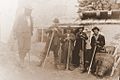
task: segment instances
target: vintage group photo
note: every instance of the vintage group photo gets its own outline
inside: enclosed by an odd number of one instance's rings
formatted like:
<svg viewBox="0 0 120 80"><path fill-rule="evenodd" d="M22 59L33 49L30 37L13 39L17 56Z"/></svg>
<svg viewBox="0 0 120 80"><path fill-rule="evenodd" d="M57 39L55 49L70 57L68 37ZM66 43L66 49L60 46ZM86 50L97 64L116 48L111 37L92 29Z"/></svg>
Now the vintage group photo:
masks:
<svg viewBox="0 0 120 80"><path fill-rule="evenodd" d="M1 12L0 27L0 71L1 69L0 76L0 80L120 80L120 0L15 0L7 1L9 0L1 1L0 2L1 7L0 14Z"/></svg>

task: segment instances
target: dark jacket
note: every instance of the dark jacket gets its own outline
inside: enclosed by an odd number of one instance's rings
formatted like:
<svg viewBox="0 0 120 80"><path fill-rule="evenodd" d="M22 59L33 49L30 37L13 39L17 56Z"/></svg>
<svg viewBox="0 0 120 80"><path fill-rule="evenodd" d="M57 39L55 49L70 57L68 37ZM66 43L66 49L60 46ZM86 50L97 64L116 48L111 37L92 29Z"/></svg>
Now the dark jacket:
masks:
<svg viewBox="0 0 120 80"><path fill-rule="evenodd" d="M91 39L91 43L92 51L94 48L96 44L97 46L97 50L96 51L98 52L103 49L103 48L105 44L105 37L103 35L99 34L98 37L97 41L94 35L93 35Z"/></svg>
<svg viewBox="0 0 120 80"><path fill-rule="evenodd" d="M54 33L54 35L51 46L51 50L53 50L60 46L60 40L62 35L62 31L61 28L57 27L59 26L55 24L51 26L50 26L48 30L45 32L49 34L48 38L48 42L51 38L52 34L53 31Z"/></svg>
<svg viewBox="0 0 120 80"><path fill-rule="evenodd" d="M75 45L72 56L72 64L76 65L74 66L79 66L80 62L80 50L83 50L85 53L86 45L86 41L88 38L86 34L87 33L81 32L83 33L78 32L76 35L76 40ZM83 49L84 47L84 51ZM83 41L84 41L84 42L83 43Z"/></svg>
<svg viewBox="0 0 120 80"><path fill-rule="evenodd" d="M82 49L82 41L84 41L84 48L86 44L86 41L88 38L86 34L87 33L81 32L83 33L78 32L76 35L76 44L75 45L78 49Z"/></svg>

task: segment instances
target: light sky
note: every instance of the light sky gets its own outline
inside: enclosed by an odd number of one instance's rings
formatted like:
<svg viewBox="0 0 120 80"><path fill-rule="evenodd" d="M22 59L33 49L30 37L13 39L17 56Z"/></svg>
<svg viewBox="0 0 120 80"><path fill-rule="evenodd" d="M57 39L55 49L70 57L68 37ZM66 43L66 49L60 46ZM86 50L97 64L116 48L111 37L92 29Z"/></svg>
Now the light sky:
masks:
<svg viewBox="0 0 120 80"><path fill-rule="evenodd" d="M73 22L74 21L76 17L78 17L77 13L76 13L78 8L74 6L77 5L77 0L19 0L19 6L22 6L27 4L32 6L33 8L33 14L32 14L34 21L34 27L45 27L51 25L52 21L55 17L58 17L59 18L61 23L65 22L65 21L69 22ZM9 38L12 28L16 12L16 10L18 6L18 0L0 0L0 22L1 30L0 28L1 32L0 30L1 35L1 39L0 40L4 42L7 42ZM118 0L119 1L120 3L120 0Z"/></svg>
<svg viewBox="0 0 120 80"><path fill-rule="evenodd" d="M32 14L34 21L34 27L43 26L44 28L47 24L47 28L49 24L50 25L53 19L53 18L57 17L60 18L61 21L66 20L64 21L68 21L76 17L76 15L77 9L75 8L76 2L76 0L19 0L19 6L30 5L33 7L33 14ZM0 15L1 19L0 17L1 23L1 41L6 42L7 42L8 38L9 38L12 27L14 20L16 11L18 4L18 0L0 0Z"/></svg>
<svg viewBox="0 0 120 80"><path fill-rule="evenodd" d="M17 7L17 0L0 0L0 35L1 33L0 38L1 36L1 41L6 42L10 34L12 27L15 15Z"/></svg>

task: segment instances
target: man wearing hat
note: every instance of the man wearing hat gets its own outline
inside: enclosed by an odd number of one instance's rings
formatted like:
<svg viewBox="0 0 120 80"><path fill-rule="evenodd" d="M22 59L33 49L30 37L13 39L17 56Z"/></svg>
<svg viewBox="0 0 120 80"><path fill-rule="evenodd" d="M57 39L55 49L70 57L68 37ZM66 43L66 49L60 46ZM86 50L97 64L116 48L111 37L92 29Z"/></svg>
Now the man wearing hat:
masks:
<svg viewBox="0 0 120 80"><path fill-rule="evenodd" d="M98 27L94 27L92 30L94 34L93 35L91 39L91 50L92 54L91 55L91 60L92 58L95 59L92 57L94 55L95 56L93 53L96 45L96 49L95 53L96 55L96 52L102 52L104 49L105 41L105 37L103 35L99 33L100 29ZM92 71L92 73L94 73L96 69L95 70L96 66L95 68L96 65L95 60L93 60Z"/></svg>
<svg viewBox="0 0 120 80"><path fill-rule="evenodd" d="M77 67L80 66L81 72L84 72L85 70L85 58L84 54L85 56L86 45L86 41L88 38L86 34L86 33L83 32L84 28L85 27L80 27L77 29L78 31L76 35L76 41L73 53L73 62L72 60L73 64Z"/></svg>
<svg viewBox="0 0 120 80"><path fill-rule="evenodd" d="M24 13L23 14L19 14L16 19L14 25L14 33L17 40L18 48L19 56L21 64L22 67L24 64L24 59L26 55L29 51L31 47L31 37L33 33L33 23L31 15L32 9L27 7L24 8Z"/></svg>
<svg viewBox="0 0 120 80"><path fill-rule="evenodd" d="M63 66L63 69L65 69L68 64L68 69L70 69L71 64L72 66L71 62L72 58L72 54L74 46L75 36L72 32L72 30L70 26L69 25L66 29L65 28L66 32L63 36L61 41L62 43L62 49L61 58L61 62ZM69 58L69 62L67 63L68 58Z"/></svg>
<svg viewBox="0 0 120 80"><path fill-rule="evenodd" d="M91 39L91 42L92 52L94 48L97 44L97 47L96 52L101 52L101 50L103 50L105 43L105 37L101 34L98 32L100 31L98 27L94 27L92 30L94 34L93 35Z"/></svg>
<svg viewBox="0 0 120 80"><path fill-rule="evenodd" d="M50 45L50 48L49 50L53 52L54 56L55 69L56 68L60 67L59 66L59 58L58 53L60 46L60 40L62 35L62 31L60 27L59 26L59 19L57 18L56 17L53 21L52 27L51 25L48 30L46 32L48 35L48 40L47 38L45 49L43 54L41 58L40 65L38 66L42 66L43 62L46 63L44 62L47 55L47 51ZM50 44L51 40L50 42L52 36L53 36L52 43ZM54 33L54 35L51 34Z"/></svg>

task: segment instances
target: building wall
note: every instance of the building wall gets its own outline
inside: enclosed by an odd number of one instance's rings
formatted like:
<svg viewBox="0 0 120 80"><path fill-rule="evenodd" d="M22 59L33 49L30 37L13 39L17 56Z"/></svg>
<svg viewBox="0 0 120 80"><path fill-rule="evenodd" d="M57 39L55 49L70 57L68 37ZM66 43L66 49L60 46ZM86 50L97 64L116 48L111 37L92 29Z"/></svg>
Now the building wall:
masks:
<svg viewBox="0 0 120 80"><path fill-rule="evenodd" d="M120 25L116 24L105 24L103 25L93 25L87 26L89 25L85 26L85 27L89 29L93 29L92 28L92 27L96 26L100 28L100 32L105 36L106 41L106 45L112 45L113 43L117 43L117 42L114 37L119 34L120 36ZM38 36L38 41L42 40L41 39L41 34L42 36L41 32L41 29L38 29L38 33L36 34L38 34L37 38ZM46 34L44 33L44 40L46 40ZM44 32L45 32L46 29L44 29ZM73 25L73 27L74 27L74 26ZM118 35L118 37L119 37L119 36ZM90 27L90 28L89 28L89 27Z"/></svg>

